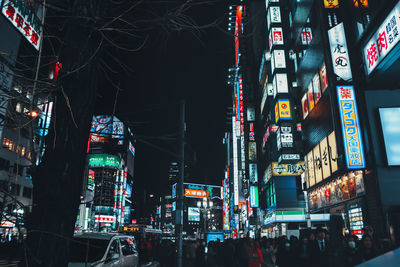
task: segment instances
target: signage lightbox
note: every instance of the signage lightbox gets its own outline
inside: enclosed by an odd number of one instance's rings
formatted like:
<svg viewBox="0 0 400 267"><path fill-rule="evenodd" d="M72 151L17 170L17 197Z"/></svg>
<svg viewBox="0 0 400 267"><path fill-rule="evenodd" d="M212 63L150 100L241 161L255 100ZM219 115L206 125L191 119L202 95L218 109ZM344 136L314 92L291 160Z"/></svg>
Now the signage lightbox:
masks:
<svg viewBox="0 0 400 267"><path fill-rule="evenodd" d="M121 169L121 160L118 156L103 154L90 154L89 156L88 154L89 163L89 167L113 167L111 168Z"/></svg>
<svg viewBox="0 0 400 267"><path fill-rule="evenodd" d="M26 39L36 50L39 50L42 39L42 30L41 21L37 15L32 11L33 8L28 7L26 1L18 0L4 0L2 8L2 13L13 25ZM1 0L0 3L1 6Z"/></svg>
<svg viewBox="0 0 400 267"><path fill-rule="evenodd" d="M249 172L250 182L252 183L256 183L258 182L258 178L257 163L250 163L249 166Z"/></svg>
<svg viewBox="0 0 400 267"><path fill-rule="evenodd" d="M400 107L395 108L380 108L379 111L381 122L386 152L388 164L389 166L400 165Z"/></svg>
<svg viewBox="0 0 400 267"><path fill-rule="evenodd" d="M294 164L278 164L278 162L272 162L272 175L275 176L296 176L300 175L304 172L305 168L304 162L302 161L299 162Z"/></svg>
<svg viewBox="0 0 400 267"><path fill-rule="evenodd" d="M400 39L399 29L400 31L400 1L393 9L386 18L369 40L363 48L364 60L367 74L369 75L381 62L390 52L397 44Z"/></svg>
<svg viewBox="0 0 400 267"><path fill-rule="evenodd" d="M188 207L188 221L190 221L199 222L200 220L200 208L196 207Z"/></svg>
<svg viewBox="0 0 400 267"><path fill-rule="evenodd" d="M351 81L352 77L350 62L345 34L343 23L339 23L339 24L328 30L328 34L330 46L332 62L333 66L334 73L339 77L345 81Z"/></svg>
<svg viewBox="0 0 400 267"><path fill-rule="evenodd" d="M253 208L257 208L259 205L258 187L259 186L250 186L250 207Z"/></svg>
<svg viewBox="0 0 400 267"><path fill-rule="evenodd" d="M354 86L337 86L337 91L338 101L340 113L344 143L346 158L347 169L359 169L365 167L365 162L362 142L361 133L358 115L358 111L355 97Z"/></svg>

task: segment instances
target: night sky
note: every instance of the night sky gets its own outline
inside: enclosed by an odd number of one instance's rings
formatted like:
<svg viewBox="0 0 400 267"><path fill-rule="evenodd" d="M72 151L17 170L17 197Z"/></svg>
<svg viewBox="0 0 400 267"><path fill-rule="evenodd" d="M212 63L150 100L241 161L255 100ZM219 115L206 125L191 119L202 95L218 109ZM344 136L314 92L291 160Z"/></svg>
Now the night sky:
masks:
<svg viewBox="0 0 400 267"><path fill-rule="evenodd" d="M233 63L233 37L222 31L217 27L203 29L198 35L188 32L178 32L170 33L160 30L150 30L148 42L142 50L125 56L124 62L133 69L133 73L126 75L120 75L120 84L124 91L118 97L117 115L131 124L137 137L134 181L135 191L139 199L136 199L138 206L141 202L144 189L147 194L153 193L157 196L168 192L168 162L179 160L169 154L142 142L143 140L172 153L177 153L177 141L162 139L171 134L176 134L179 130L179 99L186 99L186 156L192 166L189 179L192 182L215 184L219 185L222 181L225 162L225 149L222 143L224 132L229 129L227 122L227 107L231 105L231 89L226 84L227 70ZM219 18L224 18L219 26L223 29L227 29L226 14L228 10L226 1L222 1L217 4L203 5L192 8L190 15L199 25L207 24ZM110 98L106 93L97 105L104 106L110 106Z"/></svg>

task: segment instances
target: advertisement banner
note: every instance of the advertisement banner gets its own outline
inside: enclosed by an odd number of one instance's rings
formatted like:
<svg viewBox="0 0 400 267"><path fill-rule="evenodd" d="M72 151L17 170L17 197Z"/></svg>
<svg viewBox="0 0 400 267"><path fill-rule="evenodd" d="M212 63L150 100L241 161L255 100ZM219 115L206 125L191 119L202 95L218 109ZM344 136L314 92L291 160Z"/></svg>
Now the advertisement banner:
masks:
<svg viewBox="0 0 400 267"><path fill-rule="evenodd" d="M103 154L89 154L88 156L89 164L87 164L91 167L110 167L115 168L120 170L121 168L121 160L118 156Z"/></svg>
<svg viewBox="0 0 400 267"><path fill-rule="evenodd" d="M271 23L281 23L281 18L280 7L278 6L271 6L270 9L270 19Z"/></svg>
<svg viewBox="0 0 400 267"><path fill-rule="evenodd" d="M289 92L288 85L287 74L285 73L276 73L273 79L274 92L275 91L278 93L287 93Z"/></svg>
<svg viewBox="0 0 400 267"><path fill-rule="evenodd" d="M337 92L342 128L344 143L346 159L347 169L356 169L365 168L365 162L362 142L361 133L358 115L358 111L355 97L354 88L353 86L337 86Z"/></svg>
<svg viewBox="0 0 400 267"><path fill-rule="evenodd" d="M272 55L271 59L274 58L274 67L277 68L286 68L285 53L285 51L283 50L274 50L273 53L273 57Z"/></svg>
<svg viewBox="0 0 400 267"><path fill-rule="evenodd" d="M302 98L301 102L302 108L303 119L304 119L308 116L309 112L308 101L307 96L307 92Z"/></svg>
<svg viewBox="0 0 400 267"><path fill-rule="evenodd" d="M307 154L306 158L307 162L307 171L309 187L313 186L315 183L315 177L314 166L314 162L313 151L312 150Z"/></svg>
<svg viewBox="0 0 400 267"><path fill-rule="evenodd" d="M320 76L321 83L321 87L322 93L327 89L328 85L328 80L326 71L326 67L325 62L324 62L319 72Z"/></svg>
<svg viewBox="0 0 400 267"><path fill-rule="evenodd" d="M257 159L256 144L256 142L249 142L249 160L252 161L256 161Z"/></svg>
<svg viewBox="0 0 400 267"><path fill-rule="evenodd" d="M202 198L207 197L209 196L208 192L203 190L187 189L185 188L184 196L187 197L191 197Z"/></svg>
<svg viewBox="0 0 400 267"><path fill-rule="evenodd" d="M275 107L275 113L279 112L278 113L278 116L276 120L276 122L279 120L291 120L292 118L291 116L290 103L289 99L279 99Z"/></svg>
<svg viewBox="0 0 400 267"><path fill-rule="evenodd" d="M258 187L259 186L251 186L250 189L250 207L253 208L257 208L259 205Z"/></svg>
<svg viewBox="0 0 400 267"><path fill-rule="evenodd" d="M258 182L258 178L257 163L250 163L249 165L249 169L250 183L253 183L254 184Z"/></svg>
<svg viewBox="0 0 400 267"><path fill-rule="evenodd" d="M283 45L284 43L283 39L283 35L282 28L280 27L271 27L271 29L269 37L270 45L270 49L272 49L272 46L275 45Z"/></svg>
<svg viewBox="0 0 400 267"><path fill-rule="evenodd" d="M369 75L379 64L392 49L396 46L400 39L400 33L399 35L400 25L400 1L392 10L378 29L372 36L366 44L363 49L364 59L366 69L366 73Z"/></svg>
<svg viewBox="0 0 400 267"><path fill-rule="evenodd" d="M321 157L322 171L323 179L329 178L331 174L330 165L330 161L329 154L328 141L326 136L320 143L319 145L320 147Z"/></svg>
<svg viewBox="0 0 400 267"><path fill-rule="evenodd" d="M196 207L188 207L188 221L190 221L199 222L200 220L200 208Z"/></svg>
<svg viewBox="0 0 400 267"><path fill-rule="evenodd" d="M95 173L94 171L89 169L88 180L88 184L87 186L88 190L94 190L95 185L94 183L95 177Z"/></svg>
<svg viewBox="0 0 400 267"><path fill-rule="evenodd" d="M313 152L314 159L314 163L315 179L316 183L320 183L318 182L322 181L322 166L320 152L319 145L318 145L314 147Z"/></svg>
<svg viewBox="0 0 400 267"><path fill-rule="evenodd" d="M37 15L32 11L33 8L28 7L25 1L9 0L4 0L2 8L2 13L13 25L26 39L36 50L39 50L42 39L42 30L41 21ZM1 6L1 0L0 3Z"/></svg>
<svg viewBox="0 0 400 267"><path fill-rule="evenodd" d="M301 39L303 45L309 45L311 43L312 39L312 33L311 28L307 27L305 28L304 28L302 32Z"/></svg>
<svg viewBox="0 0 400 267"><path fill-rule="evenodd" d="M302 161L299 162L294 164L280 164L277 162L272 162L272 175L275 176L296 176L300 175L304 172L305 168L304 162Z"/></svg>
<svg viewBox="0 0 400 267"><path fill-rule="evenodd" d="M333 131L328 137L329 154L330 158L330 164L332 173L336 172L338 170L337 157L338 159L337 149L335 132Z"/></svg>
<svg viewBox="0 0 400 267"><path fill-rule="evenodd" d="M328 34L330 46L332 60L334 73L338 76L345 81L350 81L352 78L352 76L348 51L345 34L343 23L339 23L339 24L328 30Z"/></svg>

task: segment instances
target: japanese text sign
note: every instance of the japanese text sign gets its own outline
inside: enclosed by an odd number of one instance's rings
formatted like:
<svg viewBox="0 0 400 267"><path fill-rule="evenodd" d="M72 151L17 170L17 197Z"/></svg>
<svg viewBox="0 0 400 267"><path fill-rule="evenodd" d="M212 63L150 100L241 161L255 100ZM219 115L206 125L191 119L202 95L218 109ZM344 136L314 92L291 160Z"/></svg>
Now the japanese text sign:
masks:
<svg viewBox="0 0 400 267"><path fill-rule="evenodd" d="M305 166L303 161L301 161L295 164L278 164L278 162L272 162L272 175L275 176L297 176L302 174L305 170Z"/></svg>
<svg viewBox="0 0 400 267"><path fill-rule="evenodd" d="M378 29L372 36L366 44L367 45L363 48L364 60L367 74L369 75L379 64L384 58L396 45L400 39L399 29L400 25L400 1L390 13Z"/></svg>
<svg viewBox="0 0 400 267"><path fill-rule="evenodd" d="M272 27L270 33L269 37L270 49L271 49L273 45L283 45L284 43L283 39L283 35L282 28L280 27Z"/></svg>
<svg viewBox="0 0 400 267"><path fill-rule="evenodd" d="M362 141L357 108L354 90L354 86L337 86L338 101L340 113L343 135L346 158L347 168L352 169L357 169L364 168L365 164Z"/></svg>
<svg viewBox="0 0 400 267"><path fill-rule="evenodd" d="M342 79L348 81L352 79L352 76L348 51L345 34L343 23L341 23L328 30L328 34L330 46L332 61L334 73Z"/></svg>
<svg viewBox="0 0 400 267"><path fill-rule="evenodd" d="M39 50L42 34L42 28L40 19L36 15L29 6L27 6L26 2L21 0L5 0L2 7L2 13L19 31L28 41L28 42L32 44L36 50Z"/></svg>
<svg viewBox="0 0 400 267"><path fill-rule="evenodd" d="M185 187L185 191L184 195L187 197L194 197L201 198L208 197L208 191L202 190L190 189L186 189Z"/></svg>
<svg viewBox="0 0 400 267"><path fill-rule="evenodd" d="M281 21L280 7L278 6L271 6L270 9L270 21L273 23L280 23Z"/></svg>
<svg viewBox="0 0 400 267"><path fill-rule="evenodd" d="M279 99L276 104L275 109L275 118L276 122L280 119L286 120L290 120L291 118L290 103L289 99Z"/></svg>

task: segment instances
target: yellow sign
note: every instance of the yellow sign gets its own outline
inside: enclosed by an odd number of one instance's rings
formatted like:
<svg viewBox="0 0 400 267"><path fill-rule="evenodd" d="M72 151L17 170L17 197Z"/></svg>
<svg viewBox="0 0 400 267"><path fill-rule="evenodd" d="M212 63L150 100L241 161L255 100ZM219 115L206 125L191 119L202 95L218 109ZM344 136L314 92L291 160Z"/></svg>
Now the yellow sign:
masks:
<svg viewBox="0 0 400 267"><path fill-rule="evenodd" d="M279 105L278 101L275 105L275 123L277 123L279 119Z"/></svg>
<svg viewBox="0 0 400 267"><path fill-rule="evenodd" d="M272 175L275 176L296 176L300 175L304 172L305 168L304 162L302 161L295 164L278 164L278 162L272 162Z"/></svg>
<svg viewBox="0 0 400 267"><path fill-rule="evenodd" d="M278 120L290 120L291 118L290 102L289 99L279 99L276 104L275 107L275 122L278 122Z"/></svg>
<svg viewBox="0 0 400 267"><path fill-rule="evenodd" d="M324 7L327 8L338 8L339 6L339 0L324 0Z"/></svg>

